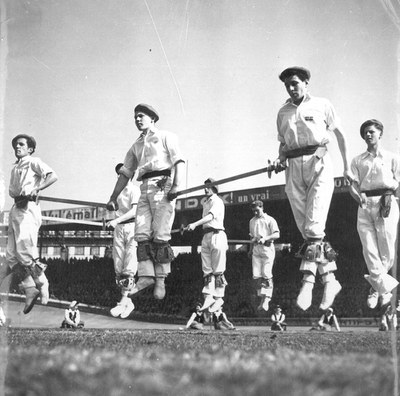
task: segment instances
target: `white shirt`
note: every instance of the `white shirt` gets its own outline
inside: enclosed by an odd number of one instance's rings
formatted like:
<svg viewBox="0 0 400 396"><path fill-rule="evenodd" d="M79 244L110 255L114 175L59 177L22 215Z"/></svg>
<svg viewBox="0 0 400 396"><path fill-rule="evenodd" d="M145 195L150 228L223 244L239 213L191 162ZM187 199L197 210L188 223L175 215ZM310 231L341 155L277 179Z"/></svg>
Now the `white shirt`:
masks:
<svg viewBox="0 0 400 396"><path fill-rule="evenodd" d="M203 224L203 228L212 228L220 230L225 230L224 225L225 206L222 199L216 194L213 194L204 202L203 207L203 213L202 217L204 217L210 213L213 215L213 219L207 223Z"/></svg>
<svg viewBox="0 0 400 396"><path fill-rule="evenodd" d="M44 178L50 173L55 172L50 167L38 158L28 155L18 160L15 164L11 172L11 176L9 190L9 195L13 198L22 195L29 195L34 189L38 187Z"/></svg>
<svg viewBox="0 0 400 396"><path fill-rule="evenodd" d="M329 100L323 98L313 97L308 94L306 94L303 100L298 106L293 103L292 99L288 99L284 105L280 108L277 118L278 140L284 144L283 150L284 152L295 149L315 145L324 145L330 142L329 130L334 130L340 123L333 107Z"/></svg>
<svg viewBox="0 0 400 396"><path fill-rule="evenodd" d="M139 187L135 185L129 179L128 183L119 196L118 195L117 201L119 208L116 212L116 216L119 217L131 210L134 205L138 202L140 195L140 191Z"/></svg>
<svg viewBox="0 0 400 396"><path fill-rule="evenodd" d="M250 233L251 238L255 238L259 239L261 238L265 238L276 232L279 232L279 228L276 220L272 217L263 212L260 217L255 216L250 219L249 227Z"/></svg>
<svg viewBox="0 0 400 396"><path fill-rule="evenodd" d="M397 155L385 150L379 149L375 157L367 151L353 158L351 165L351 170L357 183L359 184L361 191L365 191L385 188L394 190L399 186L400 178L400 157Z"/></svg>
<svg viewBox="0 0 400 396"><path fill-rule="evenodd" d="M154 171L170 169L177 163L183 160L179 149L177 136L171 132L155 129L149 132L145 135L141 135L132 146L126 155L124 163L119 172L130 178L131 178L136 170L138 170L138 175L137 180L141 181L144 174Z"/></svg>

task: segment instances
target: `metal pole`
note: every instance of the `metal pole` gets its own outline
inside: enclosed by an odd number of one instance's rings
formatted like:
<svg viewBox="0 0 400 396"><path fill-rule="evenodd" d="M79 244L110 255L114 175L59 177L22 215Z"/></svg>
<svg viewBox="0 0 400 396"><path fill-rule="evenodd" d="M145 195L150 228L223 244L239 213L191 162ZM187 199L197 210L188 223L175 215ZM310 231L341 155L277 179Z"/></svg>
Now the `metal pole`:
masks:
<svg viewBox="0 0 400 396"><path fill-rule="evenodd" d="M90 225L102 227L104 228L105 226L105 222L104 218L102 222L88 221L83 220L69 219L56 217L46 216L42 216L42 220L46 221L50 221L62 223L72 223L77 224Z"/></svg>
<svg viewBox="0 0 400 396"><path fill-rule="evenodd" d="M241 179L268 172L270 177L272 172L276 169L274 165L270 164L269 166L248 172L240 174L226 178L215 181L214 182L200 185L177 192L177 196L178 196L201 190L206 187L210 187L230 182ZM278 172L285 169L283 168L278 170Z"/></svg>
<svg viewBox="0 0 400 396"><path fill-rule="evenodd" d="M106 208L106 204L104 203L95 202L91 201L87 201L71 199L59 198L44 196L39 195L38 198L39 201L47 201L54 202L71 204L87 206L103 207Z"/></svg>

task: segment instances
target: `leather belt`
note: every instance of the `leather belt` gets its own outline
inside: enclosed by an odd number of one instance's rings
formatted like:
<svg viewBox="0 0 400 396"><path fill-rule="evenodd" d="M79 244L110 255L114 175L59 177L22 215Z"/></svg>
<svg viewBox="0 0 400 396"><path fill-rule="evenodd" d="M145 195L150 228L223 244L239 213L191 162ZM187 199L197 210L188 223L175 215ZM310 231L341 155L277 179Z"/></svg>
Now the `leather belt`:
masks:
<svg viewBox="0 0 400 396"><path fill-rule="evenodd" d="M203 228L202 232L203 234L204 235L212 232L213 233L218 233L223 230L213 228L209 227L210 228Z"/></svg>
<svg viewBox="0 0 400 396"><path fill-rule="evenodd" d="M171 170L167 169L163 170L155 171L152 171L147 173L142 176L142 180L143 180L155 177L162 176L170 176L171 174Z"/></svg>
<svg viewBox="0 0 400 396"><path fill-rule="evenodd" d="M325 147L326 146L316 145L311 145L313 146L308 146L290 150L286 153L285 152L286 158L295 158L306 155L311 155L315 153L317 149L321 147Z"/></svg>
<svg viewBox="0 0 400 396"><path fill-rule="evenodd" d="M135 218L131 218L133 219L126 220L122 222L118 223L121 224L128 224L133 223L135 222Z"/></svg>
<svg viewBox="0 0 400 396"><path fill-rule="evenodd" d="M364 192L367 197L381 196L385 194L394 194L394 190L390 189L386 189L385 188L381 189L377 189L364 191L362 191L363 194Z"/></svg>
<svg viewBox="0 0 400 396"><path fill-rule="evenodd" d="M31 195L21 195L14 198L14 202L16 203L24 201L31 201L35 202L37 198Z"/></svg>

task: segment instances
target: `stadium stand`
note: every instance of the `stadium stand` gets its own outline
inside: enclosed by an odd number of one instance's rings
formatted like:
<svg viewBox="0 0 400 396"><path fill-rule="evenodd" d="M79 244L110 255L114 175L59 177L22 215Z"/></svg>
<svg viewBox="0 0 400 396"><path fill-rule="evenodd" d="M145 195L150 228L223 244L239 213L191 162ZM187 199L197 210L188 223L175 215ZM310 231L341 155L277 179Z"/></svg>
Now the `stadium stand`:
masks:
<svg viewBox="0 0 400 396"><path fill-rule="evenodd" d="M110 308L118 297L118 289L115 283L112 259L102 257L91 259L70 259L66 262L60 259L51 259L43 260L49 265L46 273L50 282L50 296L55 299L70 301L75 299L85 304ZM166 281L167 289L166 298L161 301L153 300L151 290L134 297L136 308L135 312L143 314L153 314L174 315L182 317L188 316L195 302L201 298L202 282L201 258L199 253L184 253L178 255L172 264L172 271ZM251 266L246 252L228 252L226 277L228 282L224 312L231 318L258 318L261 314L257 310L257 300L252 283ZM372 317L378 314L366 306L368 286L363 278L364 268L361 252L358 254L353 251L351 255L341 254L339 264L338 277L343 286L343 290L336 299L334 306L335 312L341 317ZM278 254L274 268L275 290L270 307L278 304L284 309L287 317L315 317L320 314L318 307L323 291L322 284L316 283L315 304L305 312L296 307L295 303L302 276L298 270L299 260L291 253L282 251ZM13 285L13 292L18 292L17 285Z"/></svg>

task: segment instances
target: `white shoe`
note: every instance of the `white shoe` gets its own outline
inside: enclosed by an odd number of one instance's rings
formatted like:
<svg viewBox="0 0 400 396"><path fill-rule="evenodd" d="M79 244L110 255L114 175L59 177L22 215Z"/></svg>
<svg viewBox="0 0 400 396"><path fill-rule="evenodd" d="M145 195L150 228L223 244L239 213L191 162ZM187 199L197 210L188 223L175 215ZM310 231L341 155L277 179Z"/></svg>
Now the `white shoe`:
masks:
<svg viewBox="0 0 400 396"><path fill-rule="evenodd" d="M122 313L120 315L121 318L124 319L128 317L132 313L135 308L135 307L131 299L128 299L127 303L124 305L124 309Z"/></svg>
<svg viewBox="0 0 400 396"><path fill-rule="evenodd" d="M369 294L367 300L367 306L371 309L373 309L377 307L379 297L379 293L372 288L370 288Z"/></svg>
<svg viewBox="0 0 400 396"><path fill-rule="evenodd" d="M271 298L269 297L265 297L263 302L262 304L262 308L264 311L268 311L269 309L269 304L271 300Z"/></svg>
<svg viewBox="0 0 400 396"><path fill-rule="evenodd" d="M214 303L213 303L209 309L209 312L212 313L217 311L222 308L224 301L222 298L217 298Z"/></svg>
<svg viewBox="0 0 400 396"><path fill-rule="evenodd" d="M203 305L200 309L200 311L206 310L207 309L212 306L215 302L215 300L212 295L207 295L204 301Z"/></svg>
<svg viewBox="0 0 400 396"><path fill-rule="evenodd" d="M118 317L124 312L125 306L122 302L119 302L115 307L110 310L110 314L114 317Z"/></svg>
<svg viewBox="0 0 400 396"><path fill-rule="evenodd" d="M303 283L296 302L299 308L300 308L305 311L306 310L311 306L312 300L312 292L314 285L314 283L303 281Z"/></svg>
<svg viewBox="0 0 400 396"><path fill-rule="evenodd" d="M49 300L49 283L47 279L48 278L46 278L43 284L39 289L40 293L41 304L43 305L47 305Z"/></svg>
<svg viewBox="0 0 400 396"><path fill-rule="evenodd" d="M153 293L153 295L156 299L160 300L164 299L166 292L165 283L165 279L164 277L160 277L155 279L155 285Z"/></svg>
<svg viewBox="0 0 400 396"><path fill-rule="evenodd" d="M387 292L389 293L385 293L381 295L381 306L383 307L387 305L391 302L392 294L393 293Z"/></svg>
<svg viewBox="0 0 400 396"><path fill-rule="evenodd" d="M0 308L0 327L3 326L5 326L6 322L6 317L2 308L1 306Z"/></svg>
<svg viewBox="0 0 400 396"><path fill-rule="evenodd" d="M322 301L320 305L320 309L323 310L327 310L333 303L337 294L339 293L342 288L339 282L335 279L325 283L323 296Z"/></svg>

